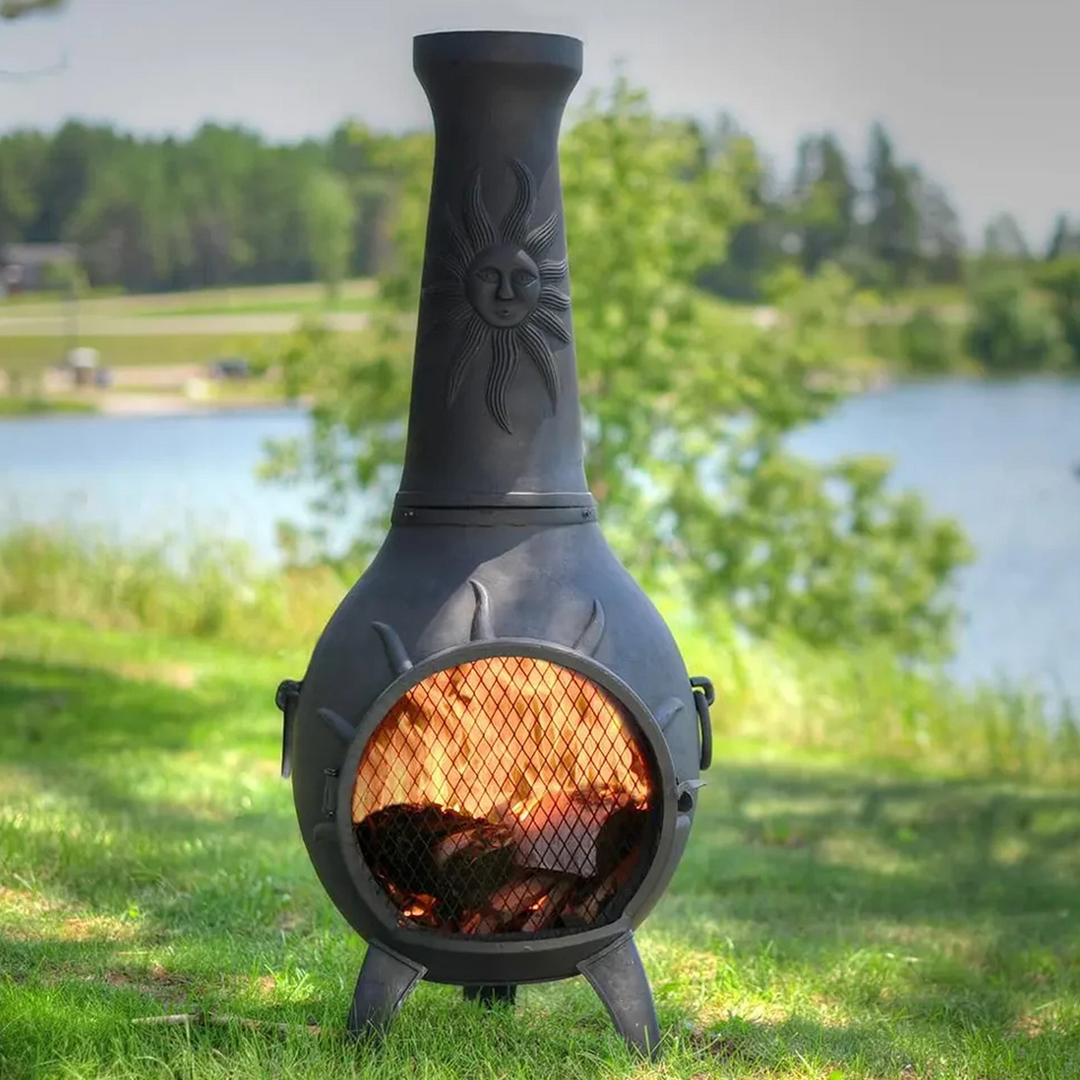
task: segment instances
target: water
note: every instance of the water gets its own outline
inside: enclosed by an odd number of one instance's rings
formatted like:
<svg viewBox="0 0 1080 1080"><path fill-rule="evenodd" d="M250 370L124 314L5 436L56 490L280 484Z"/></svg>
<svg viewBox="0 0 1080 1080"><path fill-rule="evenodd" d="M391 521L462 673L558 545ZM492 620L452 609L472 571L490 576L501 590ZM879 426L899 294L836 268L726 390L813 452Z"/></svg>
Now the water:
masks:
<svg viewBox="0 0 1080 1080"><path fill-rule="evenodd" d="M879 453L894 458L896 484L918 489L936 511L958 517L976 546L979 558L960 580L959 602L965 616L955 674L963 680L1000 678L1080 699L1080 473L1080 382L1029 380L1005 383L944 382L899 387L848 401L836 414L792 439L796 450L822 460L844 453ZM73 529L92 529L118 541L223 536L242 538L267 562L275 558L275 525L281 519L303 519L307 491L261 483L254 474L266 440L304 435L308 424L303 412L276 410L174 418L43 418L0 423L0 530L18 522L62 523Z"/></svg>

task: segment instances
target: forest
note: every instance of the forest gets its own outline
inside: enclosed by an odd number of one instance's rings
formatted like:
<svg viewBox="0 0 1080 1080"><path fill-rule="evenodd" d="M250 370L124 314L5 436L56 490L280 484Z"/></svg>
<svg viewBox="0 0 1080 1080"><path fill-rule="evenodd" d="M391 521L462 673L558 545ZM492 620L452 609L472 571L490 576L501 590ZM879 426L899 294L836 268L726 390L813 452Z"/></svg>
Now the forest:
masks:
<svg viewBox="0 0 1080 1080"><path fill-rule="evenodd" d="M357 118L343 121L326 138L279 145L246 128L207 123L188 138L135 136L107 126L71 120L53 132L15 131L0 136L0 245L15 242L73 242L79 245L83 283L96 290L153 292L324 279L331 286L349 276L377 276L395 267L394 231L401 191L430 169L430 134L374 132ZM966 245L957 212L944 189L920 166L905 160L882 125L871 128L865 160L856 160L830 132L809 134L799 142L791 175L780 175L752 136L724 115L709 125L690 119L672 121L695 146L690 172L723 171L737 188L738 206L727 219L726 241L698 269L698 287L734 302L764 304L777 275L794 268L809 276L837 266L860 288L885 299L904 315L872 320L870 349L918 372L953 370L967 358L991 370L1061 368L1080 363L1080 221L1061 213L1045 250L1037 250L1009 213L988 222L978 245Z"/></svg>

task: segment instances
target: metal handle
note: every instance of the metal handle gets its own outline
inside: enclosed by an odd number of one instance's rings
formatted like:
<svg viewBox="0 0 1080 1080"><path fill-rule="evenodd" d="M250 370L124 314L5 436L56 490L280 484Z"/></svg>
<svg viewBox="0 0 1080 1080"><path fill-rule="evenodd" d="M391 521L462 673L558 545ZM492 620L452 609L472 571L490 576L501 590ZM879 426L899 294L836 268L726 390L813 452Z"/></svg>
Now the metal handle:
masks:
<svg viewBox="0 0 1080 1080"><path fill-rule="evenodd" d="M278 686L275 697L275 704L283 712L281 767L281 778L288 778L291 774L291 760L292 736L295 713L303 682L287 679Z"/></svg>
<svg viewBox="0 0 1080 1080"><path fill-rule="evenodd" d="M689 679L691 685L698 715L700 734L700 769L705 770L710 767L712 760L712 733L710 713L710 706L715 702L715 693L712 681L708 677L696 676Z"/></svg>

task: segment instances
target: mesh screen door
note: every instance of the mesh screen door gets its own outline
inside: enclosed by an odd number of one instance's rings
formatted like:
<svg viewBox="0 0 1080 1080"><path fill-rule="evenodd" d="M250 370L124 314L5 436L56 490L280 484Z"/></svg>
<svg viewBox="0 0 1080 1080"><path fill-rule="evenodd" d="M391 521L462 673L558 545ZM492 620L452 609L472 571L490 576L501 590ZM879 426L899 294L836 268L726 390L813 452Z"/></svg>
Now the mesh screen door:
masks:
<svg viewBox="0 0 1080 1080"><path fill-rule="evenodd" d="M448 933L484 935L568 931L608 921L619 913L628 883L635 879L650 833L651 773L635 723L609 693L575 671L544 660L513 656L479 659L430 675L397 700L364 748L353 791L352 814L356 837L365 861L399 911L401 923Z"/></svg>

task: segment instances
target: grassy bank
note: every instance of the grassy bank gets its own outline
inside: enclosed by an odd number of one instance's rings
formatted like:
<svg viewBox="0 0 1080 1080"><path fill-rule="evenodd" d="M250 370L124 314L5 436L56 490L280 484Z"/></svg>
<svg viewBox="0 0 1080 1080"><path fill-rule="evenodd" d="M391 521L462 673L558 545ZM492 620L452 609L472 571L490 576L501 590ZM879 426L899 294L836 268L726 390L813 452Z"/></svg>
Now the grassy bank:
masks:
<svg viewBox="0 0 1080 1080"><path fill-rule="evenodd" d="M250 357L267 347L266 335L242 334L216 334L81 335L78 344L99 350L103 366L118 367L161 365L199 365L224 356L240 355ZM51 365L62 362L70 346L70 341L61 334L54 336L0 336L0 367L13 377L32 375Z"/></svg>
<svg viewBox="0 0 1080 1080"><path fill-rule="evenodd" d="M359 1051L342 1040L342 1018L364 949L323 896L297 835L288 789L276 776L280 727L271 699L278 678L302 671L302 652L251 651L217 641L97 629L41 616L0 616L0 1074L7 1080L327 1078L640 1078L765 1077L1067 1080L1080 1070L1080 915L1074 889L1080 867L1080 797L1073 788L947 776L900 762L884 769L853 758L722 736L689 851L671 889L639 936L661 1015L667 1060L655 1068L633 1062L618 1043L597 1000L581 981L524 989L516 1013L483 1014L450 988L421 985L382 1052ZM324 1032L136 1026L134 1018L202 1009L274 1024L320 1024Z"/></svg>
<svg viewBox="0 0 1080 1080"><path fill-rule="evenodd" d="M97 411L91 403L53 398L46 399L37 397L8 397L0 396L0 419L58 414L91 414Z"/></svg>
<svg viewBox="0 0 1080 1080"><path fill-rule="evenodd" d="M692 671L710 674L720 697L715 720L728 735L759 744L765 750L773 743L845 755L846 759L934 770L942 774L1080 783L1080 731L1073 715L1055 713L1035 695L1003 688L960 689L942 678L908 672L885 650L827 654L792 641L747 643L722 624L703 628L686 619L690 606L673 598L658 598ZM101 630L148 631L258 649L286 649L315 639L353 579L323 567L268 574L255 570L242 547L216 542L190 548L181 559L161 546L121 549L89 537L26 528L0 537L0 615L31 614L78 622Z"/></svg>

